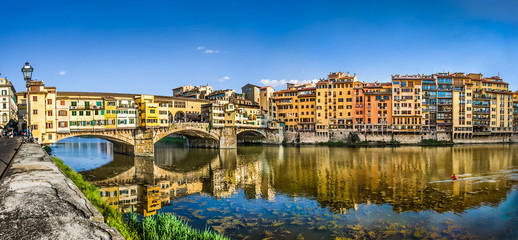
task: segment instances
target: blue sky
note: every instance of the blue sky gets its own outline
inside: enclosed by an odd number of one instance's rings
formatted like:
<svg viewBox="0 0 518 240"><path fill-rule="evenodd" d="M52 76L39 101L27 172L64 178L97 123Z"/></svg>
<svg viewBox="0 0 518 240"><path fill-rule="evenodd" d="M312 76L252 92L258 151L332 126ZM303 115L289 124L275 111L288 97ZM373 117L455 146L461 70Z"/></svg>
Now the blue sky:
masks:
<svg viewBox="0 0 518 240"><path fill-rule="evenodd" d="M20 1L6 0L0 2L0 73L14 83L18 91L23 91L24 85L20 69L27 60L35 69L33 77L64 91L120 92L171 95L171 88L187 84L211 84L215 89L228 88L238 89L247 83L276 83L293 80L301 82L326 77L330 71L356 72L361 82L390 81L391 74L404 74L429 73L441 71L480 72L486 75L500 75L513 89L518 89L518 0L398 1L187 1ZM284 89L284 85L277 84L276 89Z"/></svg>

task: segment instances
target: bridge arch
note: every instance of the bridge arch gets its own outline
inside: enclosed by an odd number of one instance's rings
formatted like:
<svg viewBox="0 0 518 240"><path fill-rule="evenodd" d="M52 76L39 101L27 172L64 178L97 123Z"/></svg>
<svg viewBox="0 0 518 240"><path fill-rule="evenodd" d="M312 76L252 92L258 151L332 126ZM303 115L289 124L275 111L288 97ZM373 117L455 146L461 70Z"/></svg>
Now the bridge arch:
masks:
<svg viewBox="0 0 518 240"><path fill-rule="evenodd" d="M188 143L189 147L202 147L215 148L219 147L219 136L215 133L210 131L208 124L194 124L175 124L175 127L165 128L154 130L156 131L153 138L153 144L154 144L163 138L172 134L182 135L188 139Z"/></svg>
<svg viewBox="0 0 518 240"><path fill-rule="evenodd" d="M264 131L257 130L255 129L244 129L240 131L239 131L236 136L237 138L237 142L242 144L245 143L263 143L266 138L266 135Z"/></svg>
<svg viewBox="0 0 518 240"><path fill-rule="evenodd" d="M134 148L135 142L133 136L134 133L133 130L113 130L111 131L79 132L60 133L56 134L56 141L58 141L72 137L94 137L104 139L112 143L114 152L119 153L132 155L134 152Z"/></svg>

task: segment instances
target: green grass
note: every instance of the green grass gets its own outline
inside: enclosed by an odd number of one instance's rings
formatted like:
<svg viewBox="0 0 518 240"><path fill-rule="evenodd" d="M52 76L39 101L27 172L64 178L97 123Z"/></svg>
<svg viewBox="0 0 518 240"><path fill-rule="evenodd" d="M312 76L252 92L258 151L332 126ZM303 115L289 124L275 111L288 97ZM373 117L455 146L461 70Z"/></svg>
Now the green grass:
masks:
<svg viewBox="0 0 518 240"><path fill-rule="evenodd" d="M63 161L57 158L52 157L56 164L67 177L72 180L77 187L82 191L85 196L99 211L103 216L106 223L110 226L115 228L127 239L140 239L144 240L153 239L229 239L225 237L209 230L201 231L195 230L188 226L186 222L179 219L175 216L170 214L161 214L139 219L135 213L131 213L126 222L123 219L121 212L111 206L102 200L99 189L85 181L82 176L69 167L65 165Z"/></svg>
<svg viewBox="0 0 518 240"><path fill-rule="evenodd" d="M155 216L149 216L140 220L136 213L131 213L127 219L127 222L132 228L137 230L142 239L150 240L167 239L191 239L196 240L213 239L217 240L222 239L228 239L228 238L218 234L209 230L201 231L195 230L188 226L186 222L171 214L163 214L161 213Z"/></svg>

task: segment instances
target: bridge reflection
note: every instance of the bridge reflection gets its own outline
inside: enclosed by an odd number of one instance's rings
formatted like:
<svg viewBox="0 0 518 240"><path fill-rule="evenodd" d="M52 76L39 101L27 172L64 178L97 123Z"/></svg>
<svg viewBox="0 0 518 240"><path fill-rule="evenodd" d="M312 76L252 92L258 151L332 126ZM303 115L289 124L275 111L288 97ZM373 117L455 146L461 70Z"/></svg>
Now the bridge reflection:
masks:
<svg viewBox="0 0 518 240"><path fill-rule="evenodd" d="M305 197L317 201L321 207L328 207L332 212L343 213L356 209L359 204L390 204L395 212L427 210L462 212L468 209L486 204L497 204L507 197L508 190L518 181L518 147L511 145L493 145L489 146L466 146L435 148L411 147L387 148L347 148L307 147L294 148L274 147L246 147L225 150L169 148L161 145L153 158L145 157L116 156L113 161L97 169L81 172L87 180L99 187L106 201L126 212L132 209L146 216L154 214L163 206L169 205L171 200L194 194L205 194L219 198L226 198L242 188L246 198L251 199L261 198L275 201L276 195L282 194L295 199ZM462 176L460 181L447 181L452 173Z"/></svg>

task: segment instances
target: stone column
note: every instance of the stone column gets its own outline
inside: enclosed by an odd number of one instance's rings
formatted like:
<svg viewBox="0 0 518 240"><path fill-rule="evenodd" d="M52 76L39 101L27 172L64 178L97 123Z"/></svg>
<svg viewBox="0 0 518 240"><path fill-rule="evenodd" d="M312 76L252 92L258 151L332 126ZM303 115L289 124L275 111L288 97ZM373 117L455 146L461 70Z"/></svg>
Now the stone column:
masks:
<svg viewBox="0 0 518 240"><path fill-rule="evenodd" d="M154 156L154 150L153 133L152 129L140 128L138 128L134 133L134 137L135 141L133 154L136 156Z"/></svg>
<svg viewBox="0 0 518 240"><path fill-rule="evenodd" d="M234 127L225 127L221 129L220 141L220 148L237 148L237 137L236 128Z"/></svg>

